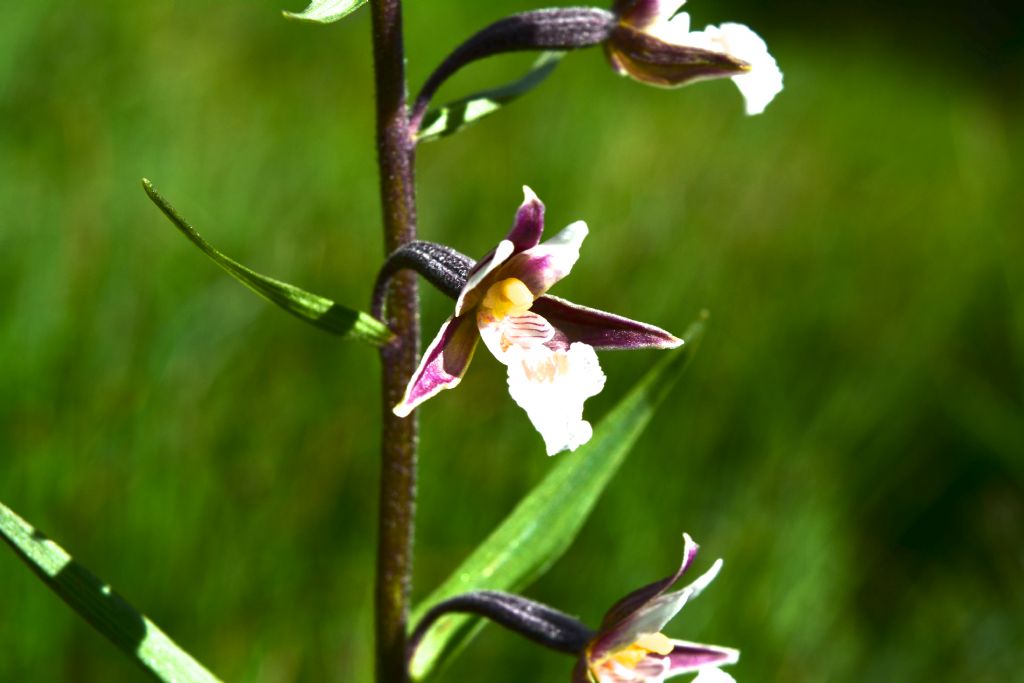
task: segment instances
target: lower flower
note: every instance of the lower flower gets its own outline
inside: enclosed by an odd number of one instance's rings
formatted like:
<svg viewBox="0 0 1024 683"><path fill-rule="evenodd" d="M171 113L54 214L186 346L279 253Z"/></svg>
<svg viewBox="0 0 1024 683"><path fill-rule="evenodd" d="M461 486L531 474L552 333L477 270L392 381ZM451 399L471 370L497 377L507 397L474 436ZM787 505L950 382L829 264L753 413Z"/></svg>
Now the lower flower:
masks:
<svg viewBox="0 0 1024 683"><path fill-rule="evenodd" d="M685 545L683 563L675 573L659 581L637 590L623 598L606 613L600 629L587 646L574 671L574 683L621 683L632 682L659 683L668 678L696 672L701 683L716 683L733 679L717 668L738 661L739 652L733 649L672 639L661 632L664 627L683 607L689 600L697 596L716 576L722 565L721 560L716 561L707 572L682 589L672 592L667 591L684 574L695 559L698 547L688 535L684 535Z"/></svg>
<svg viewBox="0 0 1024 683"><path fill-rule="evenodd" d="M734 683L733 678L719 668L739 661L739 652L733 649L672 639L661 631L690 599L697 596L716 576L722 565L721 560L716 561L707 572L679 591L669 591L694 561L699 547L685 534L684 560L676 573L626 595L608 611L596 633L574 617L521 596L495 591L475 591L456 596L434 606L416 626L409 640L408 658L412 661L421 642L436 622L448 613L468 613L489 619L547 648L575 656L577 660L572 676L572 683L660 683L666 679L687 674L697 674L692 683Z"/></svg>

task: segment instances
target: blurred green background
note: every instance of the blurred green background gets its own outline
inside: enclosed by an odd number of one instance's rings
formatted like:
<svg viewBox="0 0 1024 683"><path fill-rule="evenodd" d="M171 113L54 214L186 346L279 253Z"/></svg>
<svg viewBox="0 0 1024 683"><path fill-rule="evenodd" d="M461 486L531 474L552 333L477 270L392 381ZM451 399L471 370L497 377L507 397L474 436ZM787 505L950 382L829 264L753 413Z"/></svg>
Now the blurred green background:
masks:
<svg viewBox="0 0 1024 683"><path fill-rule="evenodd" d="M806 2L776 7L709 0L691 5L695 24L745 20L764 34L785 72L786 89L762 117L744 118L739 95L728 81L663 92L613 76L597 50L571 56L538 92L456 137L423 147L418 159L421 235L479 256L505 232L526 182L546 201L551 230L583 217L592 227L580 263L555 293L681 331L705 307L713 316L702 349L568 555L527 593L594 622L618 596L674 568L685 529L704 545L699 567L725 557L724 573L668 629L670 636L741 647L738 681L1020 681L1024 620L1024 257L1019 23L1008 15L971 12L970 21L923 2L842 11ZM352 305L365 306L382 250L373 145L368 12L326 29L283 21L281 0L69 3L7 3L0 40L0 497L111 583L226 681L369 680L377 462L377 361L373 350L333 339L263 303L217 269L171 227L138 186L146 175L210 241L245 264ZM460 387L424 408L415 594L421 598L449 572L551 466L539 439L505 393L503 369L484 353ZM0 681L145 680L145 676L42 586L9 552L0 553ZM419 1L406 7L410 75L414 88L464 35L528 3ZM572 662L490 627L438 681L567 681ZM602 356L609 386L587 406L592 420L605 411L657 357L646 352ZM469 69L441 93L453 97L521 72L530 58L515 55ZM431 337L452 303L433 291L424 294L424 334Z"/></svg>

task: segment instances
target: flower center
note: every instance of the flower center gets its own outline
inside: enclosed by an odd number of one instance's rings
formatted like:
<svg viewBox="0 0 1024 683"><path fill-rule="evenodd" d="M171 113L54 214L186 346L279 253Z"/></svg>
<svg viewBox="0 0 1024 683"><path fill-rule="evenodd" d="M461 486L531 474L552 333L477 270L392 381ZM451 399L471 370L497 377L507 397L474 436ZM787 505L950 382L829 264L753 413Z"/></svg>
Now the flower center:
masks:
<svg viewBox="0 0 1024 683"><path fill-rule="evenodd" d="M507 278L491 285L484 296L481 306L489 310L496 319L500 320L510 315L519 315L530 309L534 300L532 292L522 281L516 278Z"/></svg>

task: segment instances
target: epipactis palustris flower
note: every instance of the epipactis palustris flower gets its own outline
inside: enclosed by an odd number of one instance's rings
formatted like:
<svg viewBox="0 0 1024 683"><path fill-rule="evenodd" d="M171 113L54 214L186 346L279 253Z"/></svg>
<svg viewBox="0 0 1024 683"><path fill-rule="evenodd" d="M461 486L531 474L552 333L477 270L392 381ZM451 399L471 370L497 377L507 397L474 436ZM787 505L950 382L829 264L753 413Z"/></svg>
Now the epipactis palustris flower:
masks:
<svg viewBox="0 0 1024 683"><path fill-rule="evenodd" d="M732 649L671 639L660 632L689 600L697 596L716 576L722 565L720 559L705 573L686 587L674 592L667 592L684 574L695 559L698 547L689 536L684 534L685 546L682 564L674 574L631 593L618 602L607 612L597 633L582 652L573 676L573 683L624 683L628 682L659 683L668 678L690 673L700 673L693 683L718 683L734 680L717 667L738 662L739 652Z"/></svg>
<svg viewBox="0 0 1024 683"><path fill-rule="evenodd" d="M745 25L725 22L720 26L707 26L703 31L691 31L689 14L680 11L686 0L617 0L613 8L619 23L605 44L606 53L614 69L619 73L649 84L665 87L675 87L710 78L730 77L743 95L748 115L760 114L783 88L782 74L774 58L770 55L763 39Z"/></svg>
<svg viewBox="0 0 1024 683"><path fill-rule="evenodd" d="M394 413L403 417L440 391L457 387L470 363L479 339L507 369L509 394L524 411L543 438L548 455L576 448L589 440L593 429L582 417L584 400L602 391L605 380L594 349L675 348L684 342L662 329L607 312L581 306L547 294L549 288L569 273L579 256L580 247L589 230L583 220L573 223L542 244L544 205L529 188L524 188L525 198L506 237L492 251L473 266L457 300L454 314L445 322L425 353Z"/></svg>

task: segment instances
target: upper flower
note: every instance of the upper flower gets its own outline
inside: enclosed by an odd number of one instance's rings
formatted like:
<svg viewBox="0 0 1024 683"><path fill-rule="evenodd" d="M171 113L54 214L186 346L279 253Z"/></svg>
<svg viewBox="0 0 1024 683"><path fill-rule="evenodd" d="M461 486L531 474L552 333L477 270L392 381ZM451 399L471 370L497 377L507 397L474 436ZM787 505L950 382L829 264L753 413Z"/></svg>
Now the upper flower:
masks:
<svg viewBox="0 0 1024 683"><path fill-rule="evenodd" d="M584 400L600 392L606 382L594 349L675 348L683 342L663 329L599 310L584 307L546 294L548 289L571 271L588 230L585 222L576 221L542 244L544 205L529 188L524 188L525 199L506 238L470 270L466 283L459 294L453 316L449 317L428 347L399 404L394 409L395 414L404 417L420 404L443 390L457 386L468 367L480 337L494 356L508 368L509 393L543 437L549 455L587 443L593 433L590 424L582 418Z"/></svg>
<svg viewBox="0 0 1024 683"><path fill-rule="evenodd" d="M606 53L617 72L643 82L664 87L673 87L708 78L731 77L745 99L747 115L760 114L782 89L782 73L763 40L745 25L732 23L706 27L703 31L691 31L689 14L679 11L686 0L616 0L613 10L620 22L605 45Z"/></svg>
<svg viewBox="0 0 1024 683"><path fill-rule="evenodd" d="M717 667L738 662L739 652L732 649L671 639L661 633L662 628L680 611L687 601L696 596L714 579L723 563L719 559L708 571L686 587L674 592L666 592L684 574L695 558L698 547L688 535L684 535L685 546L682 564L674 574L631 593L618 602L606 613L599 630L582 653L574 674L573 683L620 683L631 682L658 683L674 676L696 672L700 673L693 683L724 683L734 680Z"/></svg>

